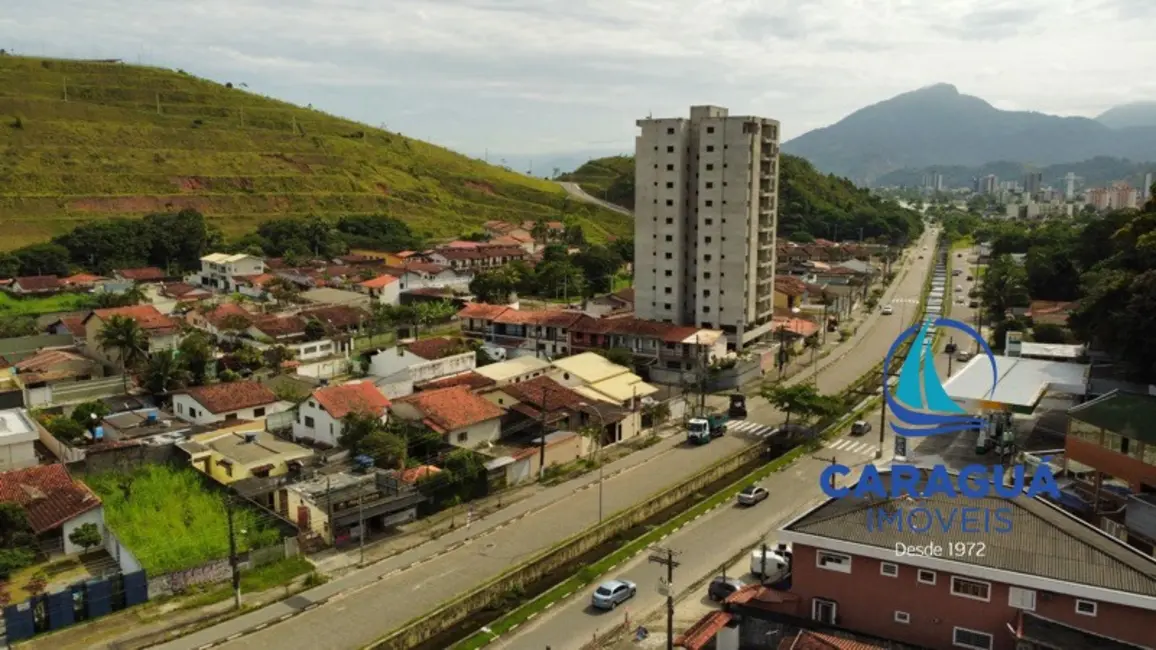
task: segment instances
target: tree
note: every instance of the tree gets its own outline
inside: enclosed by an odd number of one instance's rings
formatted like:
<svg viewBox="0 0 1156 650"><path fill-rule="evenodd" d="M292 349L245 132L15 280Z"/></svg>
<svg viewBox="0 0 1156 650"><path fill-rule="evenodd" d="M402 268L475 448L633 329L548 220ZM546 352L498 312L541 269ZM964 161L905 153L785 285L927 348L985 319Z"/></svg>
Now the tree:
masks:
<svg viewBox="0 0 1156 650"><path fill-rule="evenodd" d="M360 453L362 443L375 431L381 429L382 425L380 419L368 414L352 411L342 418L342 430L337 442L343 447L355 453Z"/></svg>
<svg viewBox="0 0 1156 650"><path fill-rule="evenodd" d="M85 426L73 419L61 416L57 416L48 420L45 427L53 436L62 442L71 445L75 445L84 439L86 430Z"/></svg>
<svg viewBox="0 0 1156 650"><path fill-rule="evenodd" d="M384 427L379 427L371 432L359 445L359 453L367 455L373 458L377 467L403 469L408 456L407 451L407 443L405 439L384 429Z"/></svg>
<svg viewBox="0 0 1156 650"><path fill-rule="evenodd" d="M273 369L280 370L285 363L291 361L295 358L295 354L293 350L283 345L277 345L271 347L265 351L264 356L266 364Z"/></svg>
<svg viewBox="0 0 1156 650"><path fill-rule="evenodd" d="M23 507L13 502L0 503L0 578L6 578L13 572L32 564L35 560L36 540L28 521L27 514Z"/></svg>
<svg viewBox="0 0 1156 650"><path fill-rule="evenodd" d="M148 339L147 335L136 320L118 315L113 315L105 322L103 327L97 335L97 344L107 354L115 351L121 366L124 384L124 392L128 393L128 375L130 370L136 367L147 357Z"/></svg>
<svg viewBox="0 0 1156 650"><path fill-rule="evenodd" d="M548 242L550 234L550 230L545 220L540 218L534 222L530 233L535 243L540 245L544 245Z"/></svg>
<svg viewBox="0 0 1156 650"><path fill-rule="evenodd" d="M1064 344L1068 342L1068 338L1066 330L1061 326L1049 323L1043 323L1032 326L1032 338L1034 342L1049 344Z"/></svg>
<svg viewBox="0 0 1156 650"><path fill-rule="evenodd" d="M210 367L214 359L214 347L207 334L198 330L188 334L180 343L178 347L178 355L186 368L190 372L189 384L195 386L204 385L208 380Z"/></svg>
<svg viewBox="0 0 1156 650"><path fill-rule="evenodd" d="M511 294L515 293L523 281L523 277L518 271L515 265L511 264L476 274L469 284L469 290L479 302L494 304L504 304L509 301Z"/></svg>
<svg viewBox="0 0 1156 650"><path fill-rule="evenodd" d="M798 415L800 419L806 421L812 417L828 415L834 411L835 404L832 398L821 395L813 385L807 384L798 384L791 386L787 386L779 384L764 384L761 390L761 395L769 402L786 415L785 424L790 424L792 414Z"/></svg>
<svg viewBox="0 0 1156 650"><path fill-rule="evenodd" d="M654 402L644 405L643 410L643 416L651 422L652 434L671 417L671 411L669 405L665 402Z"/></svg>
<svg viewBox="0 0 1156 650"><path fill-rule="evenodd" d="M16 250L12 254L19 264L19 275L25 276L46 275L64 276L70 272L70 255L68 249L58 244L52 243L43 243L30 245Z"/></svg>
<svg viewBox="0 0 1156 650"><path fill-rule="evenodd" d="M612 363L630 368L634 367L634 356L632 350L625 348L611 348L607 350L598 350L599 353Z"/></svg>
<svg viewBox="0 0 1156 650"><path fill-rule="evenodd" d="M38 571L29 578L24 587L25 591L34 597L39 596L44 593L48 585L48 579L47 574L43 571Z"/></svg>
<svg viewBox="0 0 1156 650"><path fill-rule="evenodd" d="M102 537L99 528L93 523L85 523L73 529L69 536L69 540L74 544L83 548L85 553L91 548L98 546L102 543Z"/></svg>
<svg viewBox="0 0 1156 650"><path fill-rule="evenodd" d="M103 401L97 400L93 400L79 404L75 407L70 415L71 419L82 425L90 431L92 431L102 418L110 413L110 409Z"/></svg>
<svg viewBox="0 0 1156 650"><path fill-rule="evenodd" d="M1013 307L1027 307L1030 303L1030 295L1028 285L1028 276L1024 267L1017 263L1007 254L993 260L988 267L983 279L981 291L985 308L991 321L1002 320L1006 312Z"/></svg>
<svg viewBox="0 0 1156 650"><path fill-rule="evenodd" d="M572 260L574 265L584 273L590 294L605 293L613 290L613 279L623 263L621 256L614 250L608 247L598 246L592 246L573 256Z"/></svg>
<svg viewBox="0 0 1156 650"><path fill-rule="evenodd" d="M309 319L304 328L304 332L305 338L309 341L314 341L322 339L326 336L326 329L323 323L322 323L316 318Z"/></svg>
<svg viewBox="0 0 1156 650"><path fill-rule="evenodd" d="M13 338L27 336L35 336L39 331L36 325L36 321L29 317L9 315L0 315L0 338Z"/></svg>
<svg viewBox="0 0 1156 650"><path fill-rule="evenodd" d="M220 329L228 334L235 335L248 329L251 323L249 318L240 314L232 313L227 315L221 320Z"/></svg>
<svg viewBox="0 0 1156 650"><path fill-rule="evenodd" d="M169 350L163 350L153 354L149 361L145 374L145 386L149 393L155 396L164 395L174 389L186 386L193 377L185 366L182 359L175 353Z"/></svg>

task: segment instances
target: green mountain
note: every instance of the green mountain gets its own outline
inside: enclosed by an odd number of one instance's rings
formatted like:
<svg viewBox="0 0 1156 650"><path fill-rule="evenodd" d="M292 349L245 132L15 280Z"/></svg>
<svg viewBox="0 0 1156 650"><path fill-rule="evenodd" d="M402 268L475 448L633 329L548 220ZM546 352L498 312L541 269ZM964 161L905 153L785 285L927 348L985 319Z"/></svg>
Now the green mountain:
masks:
<svg viewBox="0 0 1156 650"><path fill-rule="evenodd" d="M993 161L1015 161L1042 166L1087 160L1101 155L1142 161L1156 156L1156 126L1137 126L1115 129L1090 118L1060 117L1034 112L1000 110L980 98L960 93L953 85L939 84L900 95L856 111L831 126L813 130L783 144L784 151L805 157L822 170L851 178L855 182L872 185L882 176L895 170L942 166L975 167Z"/></svg>
<svg viewBox="0 0 1156 650"><path fill-rule="evenodd" d="M1134 187L1141 186L1146 173L1156 173L1156 162L1139 163L1123 159L1107 157L1098 157L1076 163L1065 163L1040 167L1007 161L991 162L977 167L955 166L936 166L917 169L903 169L884 174L875 180L874 185L878 187L906 186L917 187L921 185L925 176L931 173L943 174L945 187L971 187L973 179L993 175L1002 180L1020 181L1027 172L1040 172L1043 176L1043 183L1059 189L1064 187L1066 173L1072 173L1081 179L1081 186L1103 186L1116 181L1127 181Z"/></svg>
<svg viewBox="0 0 1156 650"><path fill-rule="evenodd" d="M897 243L904 241L922 232L922 221L918 213L876 196L846 179L817 171L806 159L784 153L780 159L778 235L798 241L807 241L814 238L839 239L859 238L861 230L863 238L876 238ZM634 199L634 160L631 155L591 160L571 173L559 176L559 180L576 182L588 193L614 203L632 208Z"/></svg>
<svg viewBox="0 0 1156 650"><path fill-rule="evenodd" d="M1098 122L1114 129L1122 129L1136 127L1151 127L1156 126L1156 101L1144 101L1131 103L1113 107L1095 118Z"/></svg>

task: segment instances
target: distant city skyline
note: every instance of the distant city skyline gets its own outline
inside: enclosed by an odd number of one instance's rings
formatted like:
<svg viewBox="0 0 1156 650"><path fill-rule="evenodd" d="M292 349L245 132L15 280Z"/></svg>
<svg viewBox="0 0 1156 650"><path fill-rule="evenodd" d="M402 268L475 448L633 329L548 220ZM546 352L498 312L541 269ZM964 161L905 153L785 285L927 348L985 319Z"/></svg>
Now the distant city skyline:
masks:
<svg viewBox="0 0 1156 650"><path fill-rule="evenodd" d="M758 3L707 4L693 0L563 3L556 0L403 0L374 4L356 0L209 0L194 4L54 0L43 3L16 3L0 16L0 48L31 55L117 59L181 69L222 82L245 83L254 91L390 129L477 156L488 148L527 155L597 149L632 150L637 115L678 114L690 104L730 105L781 119L784 140L835 122L856 109L931 83L948 82L1001 108L1091 117L1115 105L1156 97L1156 80L1140 74L1128 84L1118 84L1119 61L1149 61L1156 51L1141 15L1151 3L1107 0L1093 13L1074 1L1026 0L1006 9L957 0L877 9L832 0L789 6ZM1006 66L1008 60L1030 60L1037 66ZM1066 83L1042 83L1038 80L1058 74Z"/></svg>

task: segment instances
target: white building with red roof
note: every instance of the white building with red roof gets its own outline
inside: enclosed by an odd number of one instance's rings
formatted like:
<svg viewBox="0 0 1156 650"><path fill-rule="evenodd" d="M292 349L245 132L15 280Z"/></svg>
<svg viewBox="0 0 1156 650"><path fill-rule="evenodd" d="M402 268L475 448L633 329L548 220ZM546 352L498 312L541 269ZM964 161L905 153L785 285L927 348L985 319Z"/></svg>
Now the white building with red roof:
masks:
<svg viewBox="0 0 1156 650"><path fill-rule="evenodd" d="M375 301L383 304L396 306L400 304L401 283L398 277L387 273L359 283L355 286L356 290L369 296Z"/></svg>
<svg viewBox="0 0 1156 650"><path fill-rule="evenodd" d="M206 424L237 420L260 420L274 413L282 412L293 408L291 403L279 400L269 388L257 382L251 381L237 381L189 388L173 396L173 409L179 418L195 424Z"/></svg>
<svg viewBox="0 0 1156 650"><path fill-rule="evenodd" d="M335 386L329 386L316 389L305 402L299 405L297 418L293 425L293 434L295 438L303 438L336 447L343 430L342 418L351 413L359 413L378 417L383 421L387 420L390 401L371 381L357 381Z"/></svg>
<svg viewBox="0 0 1156 650"><path fill-rule="evenodd" d="M105 350L101 347L99 336L107 322L116 316L134 320L146 334L148 341L147 353L176 348L180 340L180 327L178 323L162 313L151 305L137 305L133 306L93 310L84 319L86 349L93 357L109 363L114 363L120 358L116 349Z"/></svg>
<svg viewBox="0 0 1156 650"><path fill-rule="evenodd" d="M480 445L497 441L501 434L501 420L503 409L474 393L467 386L453 386L446 388L424 391L396 400L391 407L392 414L401 419L421 422L432 430L444 436L445 442L460 447L475 449Z"/></svg>
<svg viewBox="0 0 1156 650"><path fill-rule="evenodd" d="M29 526L42 544L54 547L59 539L59 548L67 555L80 553L83 549L72 542L69 537L73 530L87 523L97 525L103 539L107 537L105 532L102 503L98 497L84 484L72 478L62 464L29 467L0 473L0 503L17 505L25 513Z"/></svg>

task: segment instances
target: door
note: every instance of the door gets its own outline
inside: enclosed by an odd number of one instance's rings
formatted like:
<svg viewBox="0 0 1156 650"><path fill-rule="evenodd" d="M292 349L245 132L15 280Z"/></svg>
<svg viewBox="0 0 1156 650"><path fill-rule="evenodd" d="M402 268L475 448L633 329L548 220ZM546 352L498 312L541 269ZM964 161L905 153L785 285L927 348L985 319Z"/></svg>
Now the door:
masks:
<svg viewBox="0 0 1156 650"><path fill-rule="evenodd" d="M812 608L812 616L813 620L829 625L833 625L836 623L837 605L835 602L818 598L814 598Z"/></svg>

